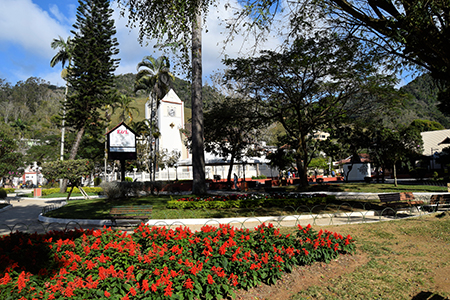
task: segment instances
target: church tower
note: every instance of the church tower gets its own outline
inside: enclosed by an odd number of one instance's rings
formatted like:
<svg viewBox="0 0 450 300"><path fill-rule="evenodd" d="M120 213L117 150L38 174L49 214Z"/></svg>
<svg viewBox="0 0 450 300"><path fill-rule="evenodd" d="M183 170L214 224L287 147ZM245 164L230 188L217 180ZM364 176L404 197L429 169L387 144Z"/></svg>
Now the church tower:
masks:
<svg viewBox="0 0 450 300"><path fill-rule="evenodd" d="M181 153L180 159L188 158L188 152L184 143L184 136L180 129L184 129L184 102L179 98L172 88L164 97L161 101L157 113L157 125L160 131L161 135L159 139L159 150L165 149L169 152L174 150ZM146 108L146 117L150 115L147 111L149 107L147 103Z"/></svg>

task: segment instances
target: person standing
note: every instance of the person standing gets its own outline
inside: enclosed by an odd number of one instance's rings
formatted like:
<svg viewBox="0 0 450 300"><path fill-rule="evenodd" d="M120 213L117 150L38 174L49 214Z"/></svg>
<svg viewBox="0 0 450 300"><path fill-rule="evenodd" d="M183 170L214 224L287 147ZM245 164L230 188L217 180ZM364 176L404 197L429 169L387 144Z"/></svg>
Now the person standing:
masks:
<svg viewBox="0 0 450 300"><path fill-rule="evenodd" d="M238 188L237 187L238 177L235 172L234 174L234 184L236 191Z"/></svg>

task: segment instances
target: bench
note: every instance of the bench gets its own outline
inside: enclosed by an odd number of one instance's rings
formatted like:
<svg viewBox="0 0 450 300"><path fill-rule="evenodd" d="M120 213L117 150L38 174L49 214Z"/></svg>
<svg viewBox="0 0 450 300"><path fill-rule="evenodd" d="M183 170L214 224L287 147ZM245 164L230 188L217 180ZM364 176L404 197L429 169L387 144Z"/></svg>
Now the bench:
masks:
<svg viewBox="0 0 450 300"><path fill-rule="evenodd" d="M427 208L429 208L432 206L436 206L435 211L438 211L439 205L443 206L447 206L450 205L450 194L435 194L430 197L429 205L428 203Z"/></svg>
<svg viewBox="0 0 450 300"><path fill-rule="evenodd" d="M422 205L424 202L420 200L416 200L412 192L405 192L401 193L392 193L378 194L378 196L383 205L394 208L400 207L409 207L417 205Z"/></svg>
<svg viewBox="0 0 450 300"><path fill-rule="evenodd" d="M110 212L111 219L114 226L117 226L117 219L138 219L144 222L151 218L152 209L152 205L139 205L137 206L115 206L111 207Z"/></svg>

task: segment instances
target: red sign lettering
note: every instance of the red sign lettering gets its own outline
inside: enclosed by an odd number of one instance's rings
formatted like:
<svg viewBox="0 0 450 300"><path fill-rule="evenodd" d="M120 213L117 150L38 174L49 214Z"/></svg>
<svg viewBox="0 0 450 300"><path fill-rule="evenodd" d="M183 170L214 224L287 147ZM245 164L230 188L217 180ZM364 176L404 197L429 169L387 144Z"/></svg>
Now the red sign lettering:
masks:
<svg viewBox="0 0 450 300"><path fill-rule="evenodd" d="M128 134L128 131L126 130L117 130L117 133L120 134Z"/></svg>

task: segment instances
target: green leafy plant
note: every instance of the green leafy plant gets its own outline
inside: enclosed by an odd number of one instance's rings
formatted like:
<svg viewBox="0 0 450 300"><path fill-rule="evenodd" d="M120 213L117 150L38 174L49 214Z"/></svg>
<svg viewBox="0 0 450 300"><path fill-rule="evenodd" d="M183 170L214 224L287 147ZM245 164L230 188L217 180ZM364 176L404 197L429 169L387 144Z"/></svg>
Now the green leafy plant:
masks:
<svg viewBox="0 0 450 300"><path fill-rule="evenodd" d="M100 177L95 177L94 180L94 184L95 186L99 186L101 184L102 180Z"/></svg>

